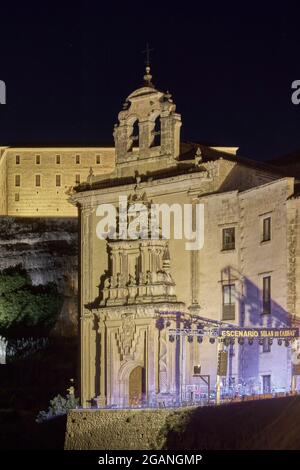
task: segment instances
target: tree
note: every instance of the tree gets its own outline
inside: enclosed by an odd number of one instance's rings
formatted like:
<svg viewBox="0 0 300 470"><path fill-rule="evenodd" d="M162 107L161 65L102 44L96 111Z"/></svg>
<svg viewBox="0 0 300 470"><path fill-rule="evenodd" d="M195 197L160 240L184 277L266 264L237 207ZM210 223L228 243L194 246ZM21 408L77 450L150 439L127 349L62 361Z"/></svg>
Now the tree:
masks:
<svg viewBox="0 0 300 470"><path fill-rule="evenodd" d="M26 271L19 268L10 268L0 272L0 330L3 331L20 327L40 327L44 329L50 329L55 323L60 308L62 303L62 298L59 294L56 287L52 282L44 286L33 286L31 280Z"/></svg>

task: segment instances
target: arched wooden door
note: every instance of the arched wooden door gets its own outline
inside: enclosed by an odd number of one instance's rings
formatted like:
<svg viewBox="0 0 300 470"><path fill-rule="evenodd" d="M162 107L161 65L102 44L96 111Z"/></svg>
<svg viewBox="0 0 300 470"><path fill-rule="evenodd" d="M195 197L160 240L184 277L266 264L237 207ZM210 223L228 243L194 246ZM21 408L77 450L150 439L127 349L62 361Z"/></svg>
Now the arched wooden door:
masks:
<svg viewBox="0 0 300 470"><path fill-rule="evenodd" d="M145 383L144 385L145 379L144 381L145 373L144 368L140 366L136 366L131 372L129 376L129 405L131 406L135 406L141 404L143 396L145 392Z"/></svg>

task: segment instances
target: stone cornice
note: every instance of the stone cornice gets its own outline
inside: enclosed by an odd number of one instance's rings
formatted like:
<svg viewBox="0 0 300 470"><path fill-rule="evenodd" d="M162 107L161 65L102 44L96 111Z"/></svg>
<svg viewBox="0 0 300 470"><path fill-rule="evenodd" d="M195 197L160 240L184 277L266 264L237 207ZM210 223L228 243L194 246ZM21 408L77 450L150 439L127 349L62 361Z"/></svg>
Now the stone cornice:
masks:
<svg viewBox="0 0 300 470"><path fill-rule="evenodd" d="M173 194L190 191L197 192L198 189L201 193L201 184L213 181L213 176L210 176L206 170L204 171L174 176L141 183L137 186L136 184L128 184L117 186L98 189L93 189L77 193L71 196L70 200L74 205L78 204L82 207L94 207L100 204L117 202L120 194L129 196L133 191L146 192L148 198L156 196L162 196L168 194Z"/></svg>

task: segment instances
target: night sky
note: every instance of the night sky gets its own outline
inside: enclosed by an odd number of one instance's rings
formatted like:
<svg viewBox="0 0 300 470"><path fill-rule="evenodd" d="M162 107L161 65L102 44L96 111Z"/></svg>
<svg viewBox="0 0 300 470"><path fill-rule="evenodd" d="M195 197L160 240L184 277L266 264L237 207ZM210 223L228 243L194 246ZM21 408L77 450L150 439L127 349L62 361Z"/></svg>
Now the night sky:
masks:
<svg viewBox="0 0 300 470"><path fill-rule="evenodd" d="M174 2L105 2L97 1L62 5L45 1L38 4L16 2L1 4L0 53L0 79L7 83L7 105L0 105L0 145L100 145L113 143L112 130L125 98L141 84L144 71L144 58L142 52L147 41L155 49L152 55L152 67L153 81L158 89L170 91L182 116L182 140L211 144L239 146L241 155L262 160L300 150L300 105L296 106L291 103L291 83L300 78L300 8L268 4L247 8L243 1L240 8L200 2L182 2L177 8Z"/></svg>

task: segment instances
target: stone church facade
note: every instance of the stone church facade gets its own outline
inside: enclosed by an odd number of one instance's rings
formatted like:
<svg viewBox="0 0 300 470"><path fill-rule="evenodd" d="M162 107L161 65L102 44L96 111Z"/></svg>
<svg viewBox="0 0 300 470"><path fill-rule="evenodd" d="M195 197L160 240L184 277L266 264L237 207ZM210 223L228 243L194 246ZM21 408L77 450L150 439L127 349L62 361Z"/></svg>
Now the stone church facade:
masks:
<svg viewBox="0 0 300 470"><path fill-rule="evenodd" d="M181 118L170 94L158 91L151 82L151 76L148 68L142 86L127 97L114 129L116 167L109 177L97 173L91 174L88 181L77 186L70 200L78 207L80 222L80 246L81 400L83 407L96 403L100 406L128 406L140 403L157 404L161 399L165 404L201 400L202 393L208 393L204 378L209 381L212 393L216 389L219 340L193 335L199 328L234 327L289 327L296 324L300 313L300 251L299 200L297 192L297 180L280 169L237 156L235 149L183 143L180 138ZM173 231L169 237L125 239L108 236L105 240L98 237L97 228L100 218L96 209L103 204L112 204L119 213L119 195L126 196L129 204L140 203L149 209L151 204L192 205L192 224L196 227L196 205L202 203L204 210L204 244L200 250L186 250L186 240L175 237ZM266 341L240 344L231 342L224 347L227 352L227 371L221 382L222 388L238 394L290 391L293 378L290 345ZM187 329L191 334L176 336L173 331Z"/></svg>

